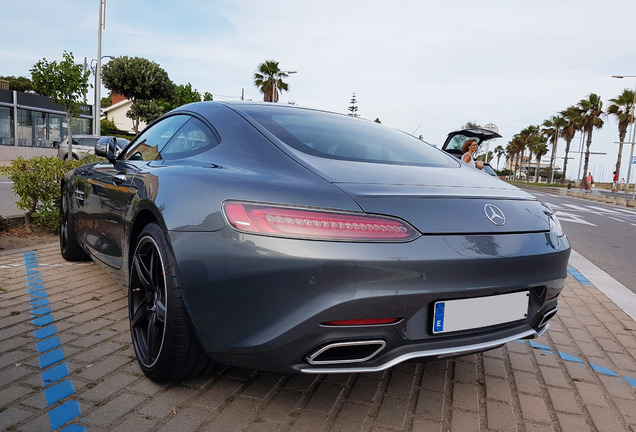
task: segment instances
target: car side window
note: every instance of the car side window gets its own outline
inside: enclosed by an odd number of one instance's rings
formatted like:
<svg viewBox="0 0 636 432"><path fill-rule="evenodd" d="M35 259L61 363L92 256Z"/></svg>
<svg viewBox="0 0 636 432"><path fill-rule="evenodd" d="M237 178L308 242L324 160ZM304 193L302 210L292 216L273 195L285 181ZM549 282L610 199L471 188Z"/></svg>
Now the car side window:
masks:
<svg viewBox="0 0 636 432"><path fill-rule="evenodd" d="M197 154L219 144L219 141L215 135L211 133L210 129L203 124L199 119L192 118L175 133L165 146L161 152L161 157L166 160L183 158Z"/></svg>
<svg viewBox="0 0 636 432"><path fill-rule="evenodd" d="M185 115L174 115L166 118L154 124L142 132L134 141L123 157L126 160L154 160L161 159L160 152L166 144L181 127L187 122L190 117Z"/></svg>
<svg viewBox="0 0 636 432"><path fill-rule="evenodd" d="M85 138L81 139L81 145L86 146L93 148L94 148L98 140L98 138Z"/></svg>

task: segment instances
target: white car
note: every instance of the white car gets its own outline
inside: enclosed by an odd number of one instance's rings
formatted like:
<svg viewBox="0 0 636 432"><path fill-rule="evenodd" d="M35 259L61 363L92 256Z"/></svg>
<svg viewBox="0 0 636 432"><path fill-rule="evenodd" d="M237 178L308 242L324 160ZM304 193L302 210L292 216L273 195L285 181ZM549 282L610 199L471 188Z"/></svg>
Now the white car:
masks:
<svg viewBox="0 0 636 432"><path fill-rule="evenodd" d="M72 157L74 159L83 159L88 154L95 154L95 145L99 142L104 143L114 141L119 151L125 147L129 142L129 140L122 138L110 136L106 137L93 135L79 134L73 134ZM65 161L68 157L68 138L67 136L58 147L58 158Z"/></svg>

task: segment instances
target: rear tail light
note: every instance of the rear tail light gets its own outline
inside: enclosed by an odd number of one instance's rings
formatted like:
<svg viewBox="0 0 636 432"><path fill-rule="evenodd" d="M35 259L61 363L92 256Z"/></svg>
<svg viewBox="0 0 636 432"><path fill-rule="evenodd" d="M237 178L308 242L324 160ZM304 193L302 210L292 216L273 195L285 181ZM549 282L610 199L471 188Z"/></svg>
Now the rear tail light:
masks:
<svg viewBox="0 0 636 432"><path fill-rule="evenodd" d="M291 238L326 240L388 242L405 242L410 241L418 237L420 233L407 223L398 219L384 216L323 211L234 202L225 202L224 207L225 215L230 225L235 229L242 232Z"/></svg>
<svg viewBox="0 0 636 432"><path fill-rule="evenodd" d="M362 319L342 320L338 320L323 322L322 325L329 326L354 326L377 325L385 325L397 323L401 318L372 318L370 319Z"/></svg>

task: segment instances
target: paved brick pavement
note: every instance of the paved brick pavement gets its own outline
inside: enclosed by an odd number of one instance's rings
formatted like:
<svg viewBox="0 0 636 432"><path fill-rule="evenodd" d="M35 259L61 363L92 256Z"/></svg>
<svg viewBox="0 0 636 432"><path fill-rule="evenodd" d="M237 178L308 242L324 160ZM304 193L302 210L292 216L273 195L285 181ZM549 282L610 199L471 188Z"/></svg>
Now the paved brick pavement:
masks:
<svg viewBox="0 0 636 432"><path fill-rule="evenodd" d="M284 375L227 367L206 378L170 385L156 385L144 377L135 361L128 334L126 291L93 263L65 263L55 244L32 250L0 254L0 430L32 432L59 430L70 432L219 431L528 431L636 431L636 322L585 277L585 270L573 268L549 331L538 340L513 342L487 353L423 364L404 364L382 373L339 375Z"/></svg>

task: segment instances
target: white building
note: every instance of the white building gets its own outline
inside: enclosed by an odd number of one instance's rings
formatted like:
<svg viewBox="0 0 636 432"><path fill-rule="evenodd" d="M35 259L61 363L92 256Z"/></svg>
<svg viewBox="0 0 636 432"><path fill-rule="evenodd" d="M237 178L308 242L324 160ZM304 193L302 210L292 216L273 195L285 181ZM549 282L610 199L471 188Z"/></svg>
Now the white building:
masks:
<svg viewBox="0 0 636 432"><path fill-rule="evenodd" d="M127 117L126 114L129 110L133 102L121 95L113 94L112 97L112 104L110 107L101 109L102 117L114 122L117 129L135 134L133 126L133 120ZM140 120L138 128L139 131L143 130L147 124L141 121Z"/></svg>

